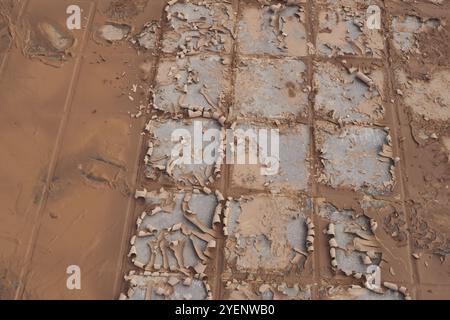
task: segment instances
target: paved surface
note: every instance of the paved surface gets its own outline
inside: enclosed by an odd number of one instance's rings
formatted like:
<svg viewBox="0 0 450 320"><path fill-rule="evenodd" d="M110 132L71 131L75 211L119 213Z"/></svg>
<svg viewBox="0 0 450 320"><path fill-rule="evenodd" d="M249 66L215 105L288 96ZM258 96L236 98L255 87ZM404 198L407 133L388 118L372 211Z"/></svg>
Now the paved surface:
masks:
<svg viewBox="0 0 450 320"><path fill-rule="evenodd" d="M0 297L11 298L163 299L406 299L449 298L450 286L449 244L450 206L449 56L448 47L450 5L436 1L374 1L382 10L381 30L370 30L365 26L367 1L293 1L286 7L277 1L207 1L201 4L174 3L166 8L166 1L69 1L83 8L82 30L65 33L56 28L65 25L67 1L22 1L2 9L0 27L8 25L11 31L0 38L1 147L0 198L3 210L0 226ZM271 128L280 130L280 170L277 176L261 176L261 165L228 164L219 156L209 165L174 165L170 133L179 127L193 132L194 120L201 120L205 128ZM367 266L380 266L383 287L378 294L365 288ZM82 290L66 290L66 267L75 264L82 269Z"/></svg>

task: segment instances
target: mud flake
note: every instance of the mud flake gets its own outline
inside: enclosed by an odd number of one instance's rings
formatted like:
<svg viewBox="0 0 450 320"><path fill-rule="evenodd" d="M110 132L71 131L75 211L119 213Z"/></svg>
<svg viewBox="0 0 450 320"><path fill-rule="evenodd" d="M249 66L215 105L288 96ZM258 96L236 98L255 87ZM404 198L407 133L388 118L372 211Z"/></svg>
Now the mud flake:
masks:
<svg viewBox="0 0 450 320"><path fill-rule="evenodd" d="M260 281L227 281L225 285L225 295L226 299L235 300L310 300L312 297L311 285L301 285L297 283L290 285L282 283L258 280Z"/></svg>
<svg viewBox="0 0 450 320"><path fill-rule="evenodd" d="M178 274L169 274L165 275L159 274L152 275L136 274L126 275L125 278L129 287L128 293L122 295L123 299L132 300L205 300L210 298L209 285L202 280L193 279L188 282L185 282L186 277ZM172 280L177 278L177 282Z"/></svg>
<svg viewBox="0 0 450 320"><path fill-rule="evenodd" d="M394 44L395 48L404 52L409 52L416 48L419 44L417 42L416 36L421 33L429 31L429 30L438 28L441 24L440 20L432 18L430 19L422 19L416 16L395 16L392 20L392 25L394 32L393 36Z"/></svg>
<svg viewBox="0 0 450 320"><path fill-rule="evenodd" d="M165 33L163 39L162 47L163 52L172 53L179 51L184 55L210 51L216 52L227 53L231 51L233 33L235 16L231 5L223 3L176 3L166 8L167 15L172 29Z"/></svg>
<svg viewBox="0 0 450 320"><path fill-rule="evenodd" d="M217 200L214 195L194 194L188 196L185 192L174 193L162 190L150 193L146 197L146 212L137 220L138 227L134 245L135 251L131 257L147 270L162 270L167 271L182 270L185 274L189 268L195 269L198 265L203 264L205 259L210 255L208 251L208 242L214 240L213 223L213 217L217 204ZM174 201L173 205L160 207L169 199Z"/></svg>
<svg viewBox="0 0 450 320"><path fill-rule="evenodd" d="M229 72L221 62L220 56L214 56L204 57L196 56L184 59L178 59L174 65L174 60L163 60L159 66L157 76L157 84L155 88L154 104L154 108L169 113L175 114L180 112L184 108L191 106L195 106L216 111L214 107L219 108L223 98L228 94L231 84ZM207 93L209 100L201 93L202 91ZM217 110L223 113L223 110Z"/></svg>
<svg viewBox="0 0 450 320"><path fill-rule="evenodd" d="M437 121L448 121L450 118L450 94L448 90L450 83L450 69L445 68L437 70L430 74L429 80L411 79L412 80L407 79L404 71L400 71L397 77L403 88L403 97L405 104L411 108L413 112L423 117Z"/></svg>
<svg viewBox="0 0 450 320"><path fill-rule="evenodd" d="M214 154L214 163L208 163L203 160L203 151L210 144L215 142L209 141L199 141L203 148L202 149L196 148L196 141L201 138L195 136L209 129L214 129L217 134L214 139L220 141L220 125L213 120L197 120L193 123L180 123L174 120L170 120L165 122L159 122L153 121L152 125L154 137L154 146L152 155L147 159L147 166L149 169L156 168L162 168L163 173L176 181L182 181L187 184L192 184L195 180L197 186L203 182L198 180L197 177L201 180L208 181L209 177L213 175L214 166L218 158L218 154ZM180 137L180 141L172 141L172 133L176 129L189 132L192 138L190 141L186 140L189 137ZM180 149L179 157L174 157L173 152L176 148ZM196 159L202 159L199 164ZM181 162L180 158L186 160ZM168 168L171 168L169 173Z"/></svg>
<svg viewBox="0 0 450 320"><path fill-rule="evenodd" d="M400 292L388 290L380 294L372 291L368 289L360 287L359 285L354 285L350 286L330 286L319 288L319 293L322 299L337 300L404 300L404 296Z"/></svg>
<svg viewBox="0 0 450 320"><path fill-rule="evenodd" d="M368 253L372 256L370 264L379 264L381 256L379 247L375 247L357 246L359 238L365 240L374 236L370 231L369 220L364 215L354 219L354 212L350 211L339 211L331 205L325 204L320 207L319 215L327 219L334 225L334 235L330 236L337 242L337 248L335 249L337 268L345 273L367 273L367 265L365 262L369 257L366 250L374 250Z"/></svg>
<svg viewBox="0 0 450 320"><path fill-rule="evenodd" d="M59 51L63 51L69 48L73 45L74 41L70 36L66 35L55 26L47 22L43 22L38 25L40 30L45 37L50 43L55 50Z"/></svg>

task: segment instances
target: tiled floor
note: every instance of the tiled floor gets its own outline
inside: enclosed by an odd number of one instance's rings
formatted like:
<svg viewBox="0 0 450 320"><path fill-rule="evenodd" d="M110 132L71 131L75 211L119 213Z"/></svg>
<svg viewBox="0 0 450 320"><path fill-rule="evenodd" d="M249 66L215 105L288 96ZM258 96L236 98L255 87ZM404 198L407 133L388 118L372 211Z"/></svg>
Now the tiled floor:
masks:
<svg viewBox="0 0 450 320"><path fill-rule="evenodd" d="M8 151L4 163L26 169L20 178L1 168L0 197L10 211L17 210L27 214L14 216L0 230L10 238L22 233L29 235L20 246L0 239L4 261L0 268L13 282L5 295L17 298L118 298L143 299L390 299L450 297L449 262L431 253L436 243L448 251L448 228L419 223L425 209L411 201L418 184L411 172L422 170L417 159L428 149L407 134L411 122L416 139L437 140L423 125L413 126L424 117L442 126L442 136L448 135L449 68L427 61L432 81L407 81L404 61L391 59L402 52L415 57L417 40L423 30L439 30L440 21L432 15L420 21L393 10L382 1L372 1L383 10L381 30L369 30L365 24L368 1L306 0L286 6L275 0L264 5L252 0L178 2L164 9L164 2L140 10L139 1L130 1L139 13L131 19L110 13L112 0L83 0L85 31L75 33L76 47L72 57L58 69L22 56L17 49L4 50L0 39L0 59L8 61L0 66L1 99L4 111L2 136L37 139L30 149L1 140ZM278 174L261 176L261 164L236 164L216 153L211 164L178 165L173 150L177 142L182 149L185 141L173 140L173 132L179 128L195 136L198 122L202 123L200 134L214 129L223 135L225 130L278 129L280 146ZM65 266L74 263L87 270L88 289L84 293L68 292L65 287ZM379 294L364 288L366 273L371 264L381 268L381 279L397 286L397 291L385 285ZM425 198L437 194L447 201L445 163L439 162L436 170L445 178L431 180L429 188L420 194ZM23 1L25 13L47 18L44 7L52 2ZM48 74L55 91L39 90L44 84L35 74ZM449 213L446 205L436 205L436 220ZM63 270L46 285L48 269ZM32 112L23 110L32 95L37 100ZM422 106L433 95L433 111ZM413 152L418 156L403 163L404 155ZM107 26L129 25L133 28L115 29ZM17 130L14 123L33 129ZM192 147L193 158L200 151Z"/></svg>
<svg viewBox="0 0 450 320"><path fill-rule="evenodd" d="M407 219L405 219L402 168L396 165L399 158L397 116L388 95L393 91L388 85L393 73L389 68L389 56L384 39L391 29L369 30L365 24L365 1L359 1L356 12L348 1L300 1L299 5L280 7L275 0L271 6L260 6L251 1L233 1L224 11L230 16L224 37L224 46L213 46L210 54L198 50L179 61L199 69L199 82L186 86L183 102L209 108L207 99L199 95L201 84L207 82L212 91L210 96L216 105L222 94L221 113L227 116L224 127L243 131L260 128L280 128L280 170L276 176L260 176L260 165L228 163L218 180L202 182L230 197L219 202L223 204L222 231L217 224L217 247L203 276L211 286L212 298L282 298L307 299L322 298L401 299L415 295L419 270L413 264L411 243L407 239ZM175 53L163 46L156 85L158 89L154 107L172 114L180 114L176 85L165 87L175 72L171 69L175 64L163 57L165 53ZM363 285L368 265L381 266L383 280L406 286L401 294L388 289L384 295L374 294L366 289L350 289L348 282ZM178 4L169 9L176 31L184 22L188 27L191 16L186 20L172 18L178 12L194 12L205 28L212 24L211 16L220 15L213 5L195 9L194 3L185 6ZM331 205L336 198L334 192L366 199L352 210L339 210ZM335 253L337 265L332 269L329 238L321 233L330 223L335 225L337 246ZM308 251L306 216L316 224L314 251ZM163 43L174 32L162 27ZM209 34L205 33L195 41L209 41ZM332 283L335 289L324 292L323 285ZM180 88L186 81L186 76L177 77ZM372 223L379 223L383 231L376 231ZM295 199L308 199L303 204L295 203ZM393 42L396 47L399 36L395 32ZM143 185L152 188L152 183L143 180ZM368 219L372 209L379 213ZM370 196L383 196L382 202ZM191 270L191 277L199 274ZM216 67L209 64L217 60Z"/></svg>

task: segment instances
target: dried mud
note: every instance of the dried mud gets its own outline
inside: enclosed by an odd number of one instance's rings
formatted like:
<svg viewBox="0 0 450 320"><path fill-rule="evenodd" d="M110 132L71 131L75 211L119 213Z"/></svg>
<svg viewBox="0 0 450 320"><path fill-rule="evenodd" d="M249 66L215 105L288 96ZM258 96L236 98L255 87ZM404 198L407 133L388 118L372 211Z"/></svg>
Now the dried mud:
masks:
<svg viewBox="0 0 450 320"><path fill-rule="evenodd" d="M352 1L342 0L298 1L242 0L220 1L74 0L24 0L0 2L0 165L0 299L301 299L450 299L450 99L448 91L450 83L450 4L446 1ZM227 162L226 147L241 147L234 141L221 144L211 163L184 165L172 151L178 145L170 136L176 128L192 133L200 121L203 132L214 128L223 139L226 129L280 129L279 172L272 176L260 174L265 164L234 164ZM82 30L66 29L66 7L75 4L82 9ZM67 290L67 266L80 265L83 290ZM369 29L365 23L369 3L381 7L381 30ZM381 288L372 287L368 265L381 269ZM194 159L200 151L194 147L190 150Z"/></svg>

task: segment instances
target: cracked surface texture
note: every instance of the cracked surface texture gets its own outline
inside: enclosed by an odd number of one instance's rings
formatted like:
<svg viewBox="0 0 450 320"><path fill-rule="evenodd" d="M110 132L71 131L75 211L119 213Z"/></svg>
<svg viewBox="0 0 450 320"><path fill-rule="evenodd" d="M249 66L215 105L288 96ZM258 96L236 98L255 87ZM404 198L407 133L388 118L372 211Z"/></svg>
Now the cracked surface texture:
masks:
<svg viewBox="0 0 450 320"><path fill-rule="evenodd" d="M227 0L1 0L0 13L0 299L122 299L145 300L248 299L316 300L323 299L450 299L450 108L449 86L450 2L439 0ZM83 290L67 289L68 266L79 266ZM71 4L80 7L81 28L67 29L67 9ZM374 18L379 8L380 28L369 29L368 19ZM245 161L230 161L239 149ZM236 134L231 141L225 139L230 131ZM378 272L380 282L372 284Z"/></svg>

